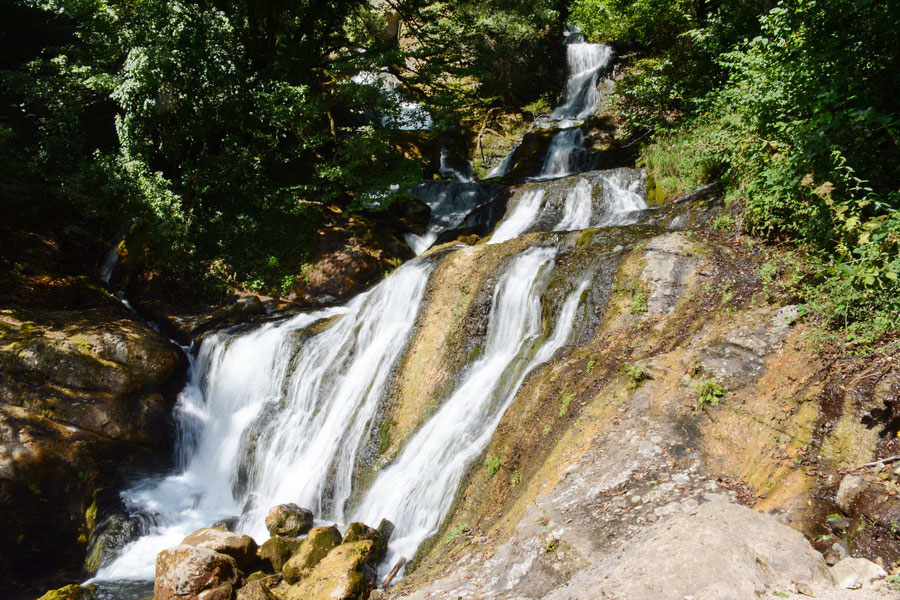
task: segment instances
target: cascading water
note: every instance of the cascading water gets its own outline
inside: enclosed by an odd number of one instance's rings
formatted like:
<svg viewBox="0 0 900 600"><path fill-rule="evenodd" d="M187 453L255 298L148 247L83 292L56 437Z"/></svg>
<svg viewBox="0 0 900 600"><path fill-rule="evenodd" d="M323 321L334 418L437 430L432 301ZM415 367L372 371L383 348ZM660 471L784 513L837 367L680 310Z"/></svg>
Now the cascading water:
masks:
<svg viewBox="0 0 900 600"><path fill-rule="evenodd" d="M459 227L472 210L492 200L497 193L498 187L487 184L451 182L445 181L431 181L422 183L410 189L410 195L426 203L431 209L430 219L423 234L408 233L404 234L404 239L417 256L432 246L442 232Z"/></svg>
<svg viewBox="0 0 900 600"><path fill-rule="evenodd" d="M536 179L548 179L566 176L572 173L572 163L573 155L578 151L584 149L584 135L581 129L576 127L562 130L554 136L550 144L541 170Z"/></svg>
<svg viewBox="0 0 900 600"><path fill-rule="evenodd" d="M578 309L594 275L583 274L550 317L542 312L559 249L542 243L506 258L494 281L481 355L462 368L436 410L405 442L398 456L364 489L354 474L390 391L400 359L412 341L430 278L438 263L457 252L480 252L479 248L451 249L412 261L345 306L302 314L252 329L237 328L205 337L175 410L179 433L175 475L142 481L122 494L128 509L144 523L144 535L128 545L97 573L96 580L152 580L156 553L220 519L239 516L238 529L263 541L263 516L272 505L291 501L313 510L317 518L345 523L352 519L374 524L387 517L396 524L389 555L411 558L421 543L439 529L465 472L485 447L528 374L550 360L573 336ZM572 155L585 144L581 128L560 129L548 152L541 179L514 193L509 213L496 228L487 244L499 244L531 231L571 231L595 225L628 224L645 207L643 172L630 169L585 173L568 179L554 179L579 169ZM433 180L412 188L411 193L431 207L431 220L424 234L405 237L417 254L429 248L443 232L459 227L478 206L502 211L504 204L491 203L501 186ZM562 119L588 115L596 108L596 79L613 54L608 47L588 44L570 31L568 49L571 75L562 104L554 113ZM356 82L392 91L381 75L361 74ZM488 176L506 176L513 163L515 149ZM442 152L442 170L455 178L465 178L452 172Z"/></svg>
<svg viewBox="0 0 900 600"><path fill-rule="evenodd" d="M460 182L466 183L474 181L474 170L470 161L456 161L461 164L454 166L452 160L447 151L446 147L442 145L441 149L439 171L440 175Z"/></svg>
<svg viewBox="0 0 900 600"><path fill-rule="evenodd" d="M495 287L483 355L466 370L459 384L437 413L414 435L396 461L379 475L357 511L356 517L363 522L375 522L384 515L398 525L391 546L394 554L411 557L420 543L435 533L451 503L463 473L487 445L499 421L527 374L537 366L547 361L568 339L580 299L590 280L584 281L566 300L554 324L552 335L541 343L541 299L556 252L554 248L531 248L516 256Z"/></svg>
<svg viewBox="0 0 900 600"><path fill-rule="evenodd" d="M489 171L486 175L486 179L501 177L506 176L510 171L513 165L513 163L518 146L516 146L507 153L502 162Z"/></svg>
<svg viewBox="0 0 900 600"><path fill-rule="evenodd" d="M490 245L504 242L519 236L533 224L540 212L545 191L541 189L533 189L524 193L512 213L502 221L488 242Z"/></svg>
<svg viewBox="0 0 900 600"><path fill-rule="evenodd" d="M125 547L117 559L97 572L100 580L153 579L155 553L177 543L191 531L232 515L241 515L241 529L261 537L265 531L262 521L268 507L292 500L314 509L317 515L341 520L351 490L352 471L364 432L374 416L389 374L404 348L414 324L432 265L418 261L404 266L371 291L354 299L348 306L305 314L243 334L218 333L204 341L190 383L179 398L180 448L183 453L180 472L162 480L143 482L123 495L130 510L154 515L155 527L142 538ZM334 317L332 325L313 335L306 328ZM243 490L234 490L242 467L248 470Z"/></svg>
<svg viewBox="0 0 900 600"><path fill-rule="evenodd" d="M593 210L592 185L588 180L580 178L576 184L567 195L562 219L552 230L557 231L564 231L584 229L590 226Z"/></svg>
<svg viewBox="0 0 900 600"><path fill-rule="evenodd" d="M569 77L566 84L563 103L554 110L550 118L554 120L575 119L583 119L591 115L595 111L600 95L597 89L597 84L600 73L609 65L613 57L612 48L606 45L585 43L581 40L573 43L566 43ZM578 39L570 37L566 40Z"/></svg>

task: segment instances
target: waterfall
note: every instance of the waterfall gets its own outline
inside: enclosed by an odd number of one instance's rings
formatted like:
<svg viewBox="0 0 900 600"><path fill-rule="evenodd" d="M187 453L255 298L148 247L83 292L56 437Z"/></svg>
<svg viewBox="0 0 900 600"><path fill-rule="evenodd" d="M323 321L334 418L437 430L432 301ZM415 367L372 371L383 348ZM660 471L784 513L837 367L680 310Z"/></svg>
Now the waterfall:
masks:
<svg viewBox="0 0 900 600"><path fill-rule="evenodd" d="M572 164L573 154L584 149L584 135L581 129L577 127L563 130L554 135L549 146L542 168L536 179L540 180L560 177L572 174Z"/></svg>
<svg viewBox="0 0 900 600"><path fill-rule="evenodd" d="M590 226L593 211L592 184L587 180L581 177L567 195L562 220L554 227L553 231L564 231L584 229Z"/></svg>
<svg viewBox="0 0 900 600"><path fill-rule="evenodd" d="M512 213L502 221L487 243L492 244L501 243L519 236L523 233L532 225L539 215L544 195L544 189L530 189L523 194Z"/></svg>
<svg viewBox="0 0 900 600"><path fill-rule="evenodd" d="M551 115L551 119L555 120L572 119L583 119L593 114L600 97L597 87L599 75L610 63L613 57L612 47L600 44L591 44L578 41L574 43L566 43L569 76L567 82L562 104L555 109ZM582 38L568 38L580 40Z"/></svg>
<svg viewBox="0 0 900 600"><path fill-rule="evenodd" d="M529 372L549 359L568 339L580 299L589 282L585 281L567 298L553 326L553 334L541 343L541 296L546 286L556 250L551 248L530 248L515 257L495 286L483 355L464 372L457 387L435 415L412 437L397 460L380 474L366 495L355 517L364 522L377 522L382 516L391 519L397 526L391 545L392 553L397 556L412 556L420 543L435 533L451 504L459 483L469 465L486 447L500 419Z"/></svg>
<svg viewBox="0 0 900 600"><path fill-rule="evenodd" d="M264 540L263 517L270 506L290 500L312 508L317 515L342 521L351 490L353 469L364 433L375 414L391 371L409 339L433 264L416 260L398 269L391 277L345 306L297 316L280 323L268 323L251 332L217 333L204 341L190 381L178 401L181 463L178 473L160 480L144 481L122 495L132 512L153 514L156 526L143 537L125 547L115 561L99 570L96 580L153 579L156 552L180 542L189 532L230 516L241 515L241 529ZM243 489L234 489L243 474ZM314 334L311 325L326 326Z"/></svg>
<svg viewBox="0 0 900 600"><path fill-rule="evenodd" d="M488 244L501 243L532 231L565 231L583 229L593 226L628 225L638 221L647 204L643 197L645 193L645 173L640 170L622 168L602 171L595 171L546 183L532 184L511 200L511 207L490 238ZM564 192L564 202L558 201Z"/></svg>
<svg viewBox="0 0 900 600"><path fill-rule="evenodd" d="M629 169L616 169L602 179L604 190L604 195L610 199L607 214L599 224L605 226L631 224L637 220L637 214L648 207L644 198L645 192L645 176L643 172Z"/></svg>
<svg viewBox="0 0 900 600"><path fill-rule="evenodd" d="M394 460L368 479L354 476L393 387L398 364L412 341L420 311L427 310L426 289L438 263L454 252L512 252L512 248L449 250L414 259L346 305L301 314L256 326L239 326L205 336L189 369L189 382L179 396L174 414L178 429L174 474L142 480L121 494L128 510L143 523L144 535L128 545L96 574L95 581L152 580L157 552L180 542L189 532L238 515L238 529L261 541L267 537L263 519L270 506L291 501L312 510L321 523L361 521L376 525L383 517L396 523L388 557L413 556L420 544L440 528L466 471L488 445L495 429L528 376L571 340L582 298L594 279L593 271L580 276L563 299L547 294L561 250L541 243L504 258L484 293L491 299L481 353L458 371L438 402L436 412L406 439ZM498 244L534 231L564 231L637 222L645 206L644 172L633 169L595 171L564 178L584 167L584 132L566 121L591 115L597 105L597 78L613 57L610 47L585 43L579 31L566 29L569 77L562 104L552 113L560 129L550 143L539 177L514 190L508 205L493 201L502 186L470 182L442 148L440 173L460 181L426 181L409 190L411 195L430 206L431 218L423 234L406 234L405 239L417 255L431 247L445 232L475 223L486 230L505 206L509 208L486 244ZM361 73L352 80L361 85L374 85L400 103L399 116L382 116L383 125L402 128L430 127L430 116L416 113L418 104L404 103L387 73ZM517 149L513 149L487 177L499 177L510 173ZM554 298L552 314L545 314L548 298Z"/></svg>

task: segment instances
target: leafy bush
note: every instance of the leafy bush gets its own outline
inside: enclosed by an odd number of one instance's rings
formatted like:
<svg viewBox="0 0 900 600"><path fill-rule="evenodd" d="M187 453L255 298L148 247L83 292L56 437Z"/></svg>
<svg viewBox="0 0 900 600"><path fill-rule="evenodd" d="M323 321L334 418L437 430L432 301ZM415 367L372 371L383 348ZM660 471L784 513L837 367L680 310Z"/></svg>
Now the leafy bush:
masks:
<svg viewBox="0 0 900 600"><path fill-rule="evenodd" d="M900 89L900 59L894 49L900 26L887 4L873 0L845 0L765 3L754 1L661 6L649 0L578 0L573 14L592 35L644 44L644 53L621 82L616 95L617 110L634 132L653 133L653 140L642 152L654 201L658 201L717 179L725 184L726 203L734 203L745 231L768 239L793 242L807 261L802 293L809 299L810 308L834 329L844 332L835 338L864 345L883 337L900 326L900 265L899 162L886 158L900 155L900 119L894 105ZM647 24L669 18L676 31L663 36L647 35L634 20L639 13ZM687 18L671 19L671 10L681 10Z"/></svg>

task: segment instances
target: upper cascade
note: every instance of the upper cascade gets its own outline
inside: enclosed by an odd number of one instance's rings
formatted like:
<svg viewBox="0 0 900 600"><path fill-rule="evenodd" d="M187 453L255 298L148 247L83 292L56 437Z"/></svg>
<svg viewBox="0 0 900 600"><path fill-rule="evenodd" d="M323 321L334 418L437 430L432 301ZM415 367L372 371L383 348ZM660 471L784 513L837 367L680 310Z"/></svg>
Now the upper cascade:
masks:
<svg viewBox="0 0 900 600"><path fill-rule="evenodd" d="M562 104L553 111L550 118L558 121L568 119L576 120L583 119L593 114L600 99L600 94L597 89L597 85L600 75L612 62L614 55L612 47L601 44L593 44L580 41L566 43L569 76L567 81ZM578 39L570 36L567 40Z"/></svg>

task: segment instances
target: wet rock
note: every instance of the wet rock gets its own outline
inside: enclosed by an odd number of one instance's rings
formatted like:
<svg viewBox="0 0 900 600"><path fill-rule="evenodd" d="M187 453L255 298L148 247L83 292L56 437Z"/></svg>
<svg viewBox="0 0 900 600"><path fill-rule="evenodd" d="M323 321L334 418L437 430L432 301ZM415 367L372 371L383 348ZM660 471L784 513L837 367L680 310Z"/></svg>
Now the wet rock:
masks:
<svg viewBox="0 0 900 600"><path fill-rule="evenodd" d="M222 529L227 531L234 532L237 526L239 521L239 517L235 516L217 521L211 525L211 528Z"/></svg>
<svg viewBox="0 0 900 600"><path fill-rule="evenodd" d="M686 288L688 280L699 265L699 260L688 255L691 244L690 240L681 233L673 233L652 239L644 248L645 265L641 277L650 292L647 301L647 312L651 314L667 315L674 312Z"/></svg>
<svg viewBox="0 0 900 600"><path fill-rule="evenodd" d="M253 538L247 535L241 535L215 528L207 528L197 530L188 535L180 544L208 549L232 557L240 569L247 569L255 562L257 549L257 545Z"/></svg>
<svg viewBox="0 0 900 600"><path fill-rule="evenodd" d="M85 560L85 570L90 573L94 573L116 555L121 548L138 537L142 532L142 528L138 518L121 514L111 514L102 521L96 528L88 546L87 556Z"/></svg>
<svg viewBox="0 0 900 600"><path fill-rule="evenodd" d="M265 570L276 573L282 571L284 565L298 549L302 543L302 539L296 538L285 538L277 535L272 537L261 545L257 551L257 555L262 562Z"/></svg>
<svg viewBox="0 0 900 600"><path fill-rule="evenodd" d="M284 565L282 569L282 575L287 582L292 584L307 576L318 563L333 549L341 543L342 537L338 529L334 526L317 527L310 530L307 536L301 543L297 551Z"/></svg>
<svg viewBox="0 0 900 600"><path fill-rule="evenodd" d="M215 600L231 598L232 586L238 581L238 569L235 560L231 557L206 548L184 545L180 545L162 551L157 555L156 568L156 577L154 587L154 600Z"/></svg>
<svg viewBox="0 0 900 600"><path fill-rule="evenodd" d="M258 296L244 296L235 301L233 305L229 308L229 312L234 316L246 317L248 316L263 315L267 313L264 305Z"/></svg>
<svg viewBox="0 0 900 600"><path fill-rule="evenodd" d="M374 544L370 539L356 542L342 544L330 552L300 583L291 586L284 600L365 600L374 585L374 570L366 569Z"/></svg>
<svg viewBox="0 0 900 600"><path fill-rule="evenodd" d="M853 475L847 475L842 480L839 486L836 496L836 500L839 507L846 513L850 514L851 510L851 505L856 496L867 486L866 481L861 477Z"/></svg>
<svg viewBox="0 0 900 600"><path fill-rule="evenodd" d="M379 524L377 530L385 539L390 540L394 532L395 527L394 523L387 519L382 519Z"/></svg>
<svg viewBox="0 0 900 600"><path fill-rule="evenodd" d="M342 544L352 543L363 540L370 540L374 543L370 556L372 563L379 563L386 555L388 543L388 539L378 531L362 523L355 522L349 524L342 540Z"/></svg>
<svg viewBox="0 0 900 600"><path fill-rule="evenodd" d="M886 571L880 566L866 559L860 558L847 557L842 560L831 568L831 573L837 585L843 588L850 589L855 589L887 576Z"/></svg>
<svg viewBox="0 0 900 600"><path fill-rule="evenodd" d="M850 555L850 549L847 543L842 540L834 542L824 556L826 562L829 566L833 566Z"/></svg>
<svg viewBox="0 0 900 600"><path fill-rule="evenodd" d="M294 537L305 533L310 530L313 524L313 515L311 511L300 507L292 503L279 505L271 508L265 519L265 524L270 534L285 537Z"/></svg>

